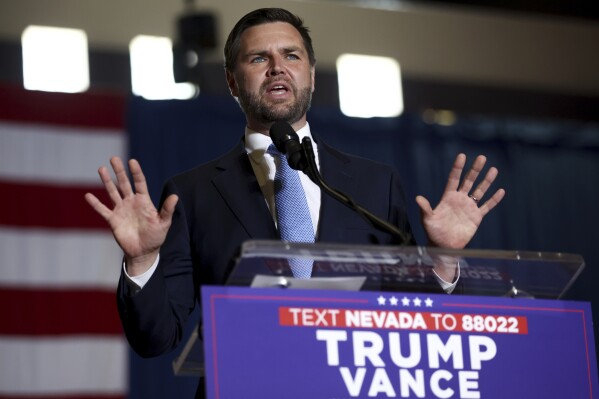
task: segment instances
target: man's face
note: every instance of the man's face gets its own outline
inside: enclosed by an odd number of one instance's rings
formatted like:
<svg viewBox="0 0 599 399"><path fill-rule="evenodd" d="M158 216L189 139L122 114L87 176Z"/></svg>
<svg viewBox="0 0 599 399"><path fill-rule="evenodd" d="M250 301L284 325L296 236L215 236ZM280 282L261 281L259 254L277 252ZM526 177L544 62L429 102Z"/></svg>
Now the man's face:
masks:
<svg viewBox="0 0 599 399"><path fill-rule="evenodd" d="M227 81L232 94L238 98L250 128L268 134L269 127L275 121L283 120L289 122L296 130L305 125L306 113L310 106L311 96L314 90L314 68L310 66L308 55L299 32L290 24L278 22L254 26L244 31L241 37L238 57L233 71L227 71Z"/></svg>

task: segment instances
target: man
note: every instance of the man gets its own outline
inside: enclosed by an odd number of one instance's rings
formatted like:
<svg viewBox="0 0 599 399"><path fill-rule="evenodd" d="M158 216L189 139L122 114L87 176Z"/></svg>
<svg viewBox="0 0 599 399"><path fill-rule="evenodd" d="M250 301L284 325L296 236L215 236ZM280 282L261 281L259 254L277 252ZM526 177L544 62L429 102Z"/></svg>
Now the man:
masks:
<svg viewBox="0 0 599 399"><path fill-rule="evenodd" d="M247 122L244 140L229 152L218 159L175 177L166 183L159 211L152 204L141 168L135 160L128 161L135 191L128 178L122 161L115 157L110 160L117 179L115 185L106 167L99 168L99 174L114 205L111 210L89 193L85 199L109 224L118 243L124 251L124 266L118 293L119 312L130 344L141 356L155 356L174 348L180 340L185 320L196 304L201 284L223 284L233 265L233 258L242 242L249 239L279 239L274 180L279 161L268 150L270 143L269 130L274 121L286 121L303 137L312 137L306 118L315 84L315 59L309 34L299 18L283 9L262 9L251 12L240 20L230 34L225 47L225 66L227 83L233 96L237 97ZM481 183L473 186L485 163L485 157L479 156L460 184L460 179L466 157L460 154L456 159L440 203L433 209L424 197L416 197L430 245L451 248L462 248L471 240L483 218L505 195L501 189L480 206L478 202L486 193L497 174L495 167L490 169ZM338 152L315 137L317 163L324 178L335 188L355 194L356 202L408 233L410 228L399 180L390 167ZM375 230L344 206L327 197L305 176L301 176L316 240L326 242L398 244L395 237ZM454 275L440 275L450 286L453 282Z"/></svg>

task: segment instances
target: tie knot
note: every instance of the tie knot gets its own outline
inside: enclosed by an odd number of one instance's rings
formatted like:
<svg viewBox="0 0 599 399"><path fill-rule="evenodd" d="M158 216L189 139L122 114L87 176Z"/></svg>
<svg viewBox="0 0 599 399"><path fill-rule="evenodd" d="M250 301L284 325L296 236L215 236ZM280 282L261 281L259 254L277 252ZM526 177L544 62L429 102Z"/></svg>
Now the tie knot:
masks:
<svg viewBox="0 0 599 399"><path fill-rule="evenodd" d="M286 169L290 169L287 162L285 154L281 153L276 147L273 143L268 148L266 152L268 153L279 160L279 166L277 166L277 171L281 168Z"/></svg>
<svg viewBox="0 0 599 399"><path fill-rule="evenodd" d="M272 144L268 147L267 151L270 155L274 157L278 162L276 167L277 171L281 172L281 168L283 170L291 170L287 162L286 156L278 150L274 144Z"/></svg>

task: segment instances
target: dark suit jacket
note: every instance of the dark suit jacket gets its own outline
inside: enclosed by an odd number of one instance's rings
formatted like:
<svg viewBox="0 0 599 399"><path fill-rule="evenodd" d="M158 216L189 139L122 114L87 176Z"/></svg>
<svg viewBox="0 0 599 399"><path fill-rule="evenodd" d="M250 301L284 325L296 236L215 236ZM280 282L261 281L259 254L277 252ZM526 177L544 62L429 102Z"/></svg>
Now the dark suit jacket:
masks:
<svg viewBox="0 0 599 399"><path fill-rule="evenodd" d="M161 248L159 267L143 289L133 295L122 277L119 283L118 304L122 322L128 339L134 350L142 356L155 356L173 349L181 338L185 320L196 304L201 284L223 284L234 265L234 259L242 242L252 239L279 239L278 233L242 143L220 158L175 177L166 183L161 201L174 192L179 199L166 242ZM321 175L330 186L347 194L359 204L381 218L410 233L404 198L397 173L389 166L339 152L319 141L318 145ZM397 244L392 236L376 231L361 217L342 204L323 194L321 206L317 241L355 244Z"/></svg>

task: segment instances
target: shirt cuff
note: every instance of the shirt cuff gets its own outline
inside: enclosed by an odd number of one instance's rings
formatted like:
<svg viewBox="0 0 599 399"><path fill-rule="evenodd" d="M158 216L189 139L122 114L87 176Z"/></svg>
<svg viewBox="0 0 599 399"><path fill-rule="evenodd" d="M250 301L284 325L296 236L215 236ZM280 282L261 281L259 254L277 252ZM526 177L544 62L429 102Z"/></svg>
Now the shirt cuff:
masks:
<svg viewBox="0 0 599 399"><path fill-rule="evenodd" d="M135 293L142 289L152 276L156 269L158 265L160 259L160 255L158 255L155 261L152 265L147 271L140 275L136 276L129 276L126 268L125 261L123 261L123 270L127 284L132 290Z"/></svg>
<svg viewBox="0 0 599 399"><path fill-rule="evenodd" d="M445 293L450 294L454 291L455 287L456 287L460 277L460 263L458 260L457 265L457 276L453 282L448 282L442 279L433 268L433 271L434 275L437 281L438 282Z"/></svg>

